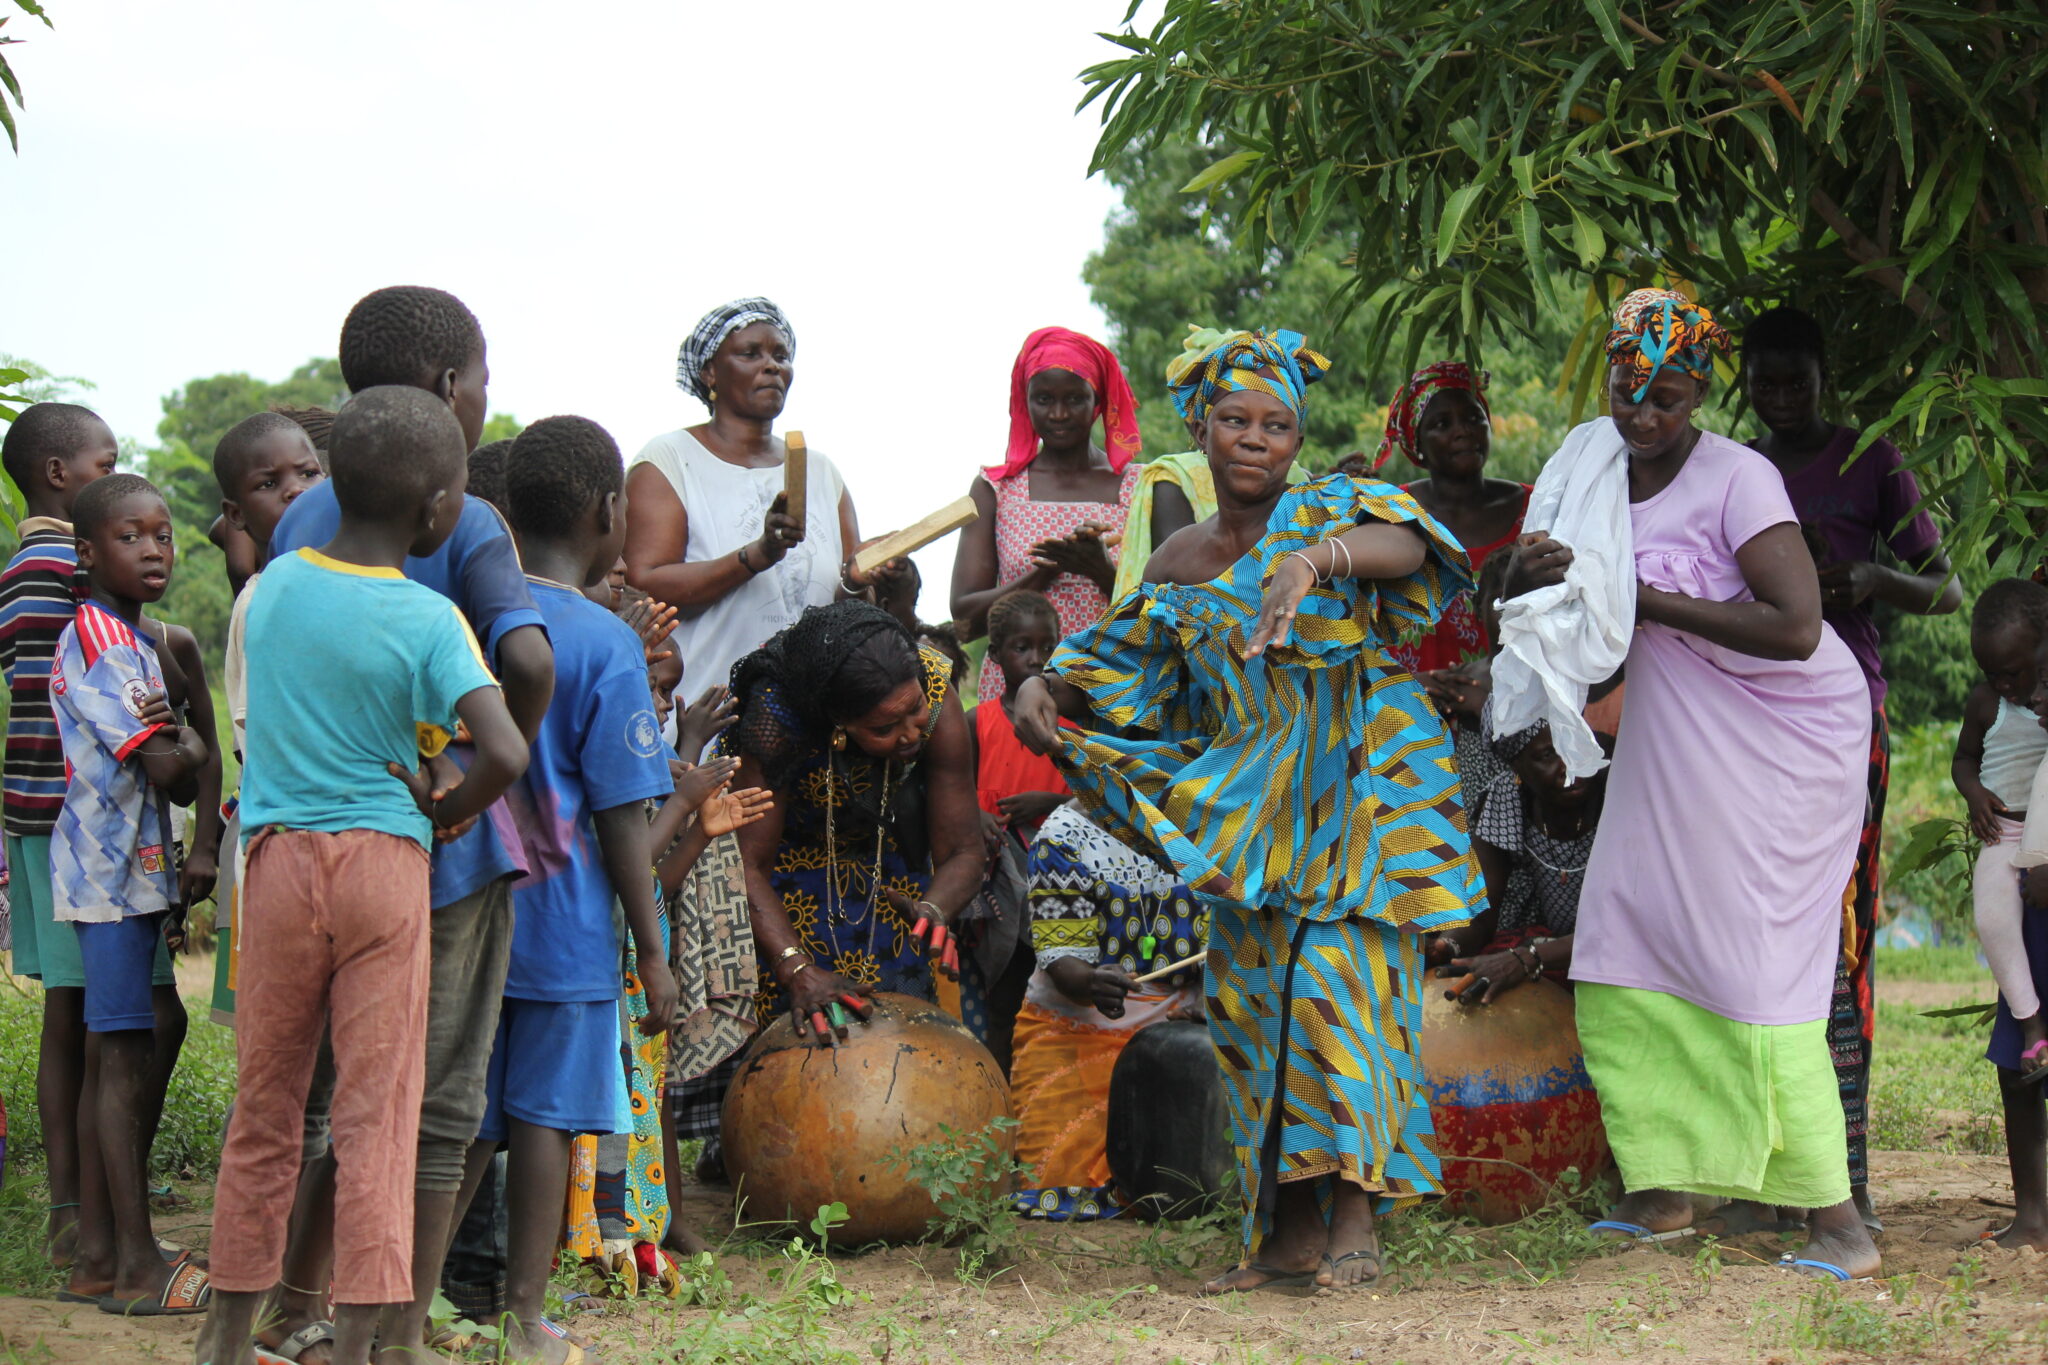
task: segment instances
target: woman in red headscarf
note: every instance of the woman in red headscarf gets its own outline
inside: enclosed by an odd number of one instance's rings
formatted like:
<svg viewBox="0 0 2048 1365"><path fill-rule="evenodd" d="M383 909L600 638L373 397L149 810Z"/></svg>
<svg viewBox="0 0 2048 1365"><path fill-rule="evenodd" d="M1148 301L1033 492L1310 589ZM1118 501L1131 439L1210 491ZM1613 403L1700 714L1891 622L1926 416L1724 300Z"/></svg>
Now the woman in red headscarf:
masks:
<svg viewBox="0 0 2048 1365"><path fill-rule="evenodd" d="M967 641L984 636L989 608L1006 593L1027 588L1044 594L1054 604L1062 637L1093 624L1108 608L1116 567L1108 538L1121 533L1139 472L1131 463L1141 448L1134 399L1116 357L1100 342L1068 329L1048 326L1028 336L1013 366L1010 406L1011 428L1006 459L976 477L969 492L982 516L963 531L955 563L951 607ZM991 659L983 662L980 696L1003 696L1003 675ZM1098 421L1104 433L1100 447L1092 441Z"/></svg>
<svg viewBox="0 0 2048 1365"><path fill-rule="evenodd" d="M1459 361L1442 361L1415 372L1391 403L1385 434L1372 467L1376 471L1398 450L1424 477L1404 486L1420 505L1460 540L1476 581L1488 556L1511 545L1520 530L1531 486L1484 475L1490 451L1490 407L1485 397L1486 375ZM1471 594L1461 594L1451 602L1433 632L1389 651L1442 699L1432 675L1487 655L1490 643Z"/></svg>

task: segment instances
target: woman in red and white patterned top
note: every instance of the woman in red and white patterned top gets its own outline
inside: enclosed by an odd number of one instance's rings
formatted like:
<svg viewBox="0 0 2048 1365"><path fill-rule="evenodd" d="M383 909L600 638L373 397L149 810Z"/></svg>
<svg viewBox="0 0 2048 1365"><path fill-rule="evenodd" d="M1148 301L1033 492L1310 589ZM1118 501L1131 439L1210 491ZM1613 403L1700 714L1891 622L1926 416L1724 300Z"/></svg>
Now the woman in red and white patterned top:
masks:
<svg viewBox="0 0 2048 1365"><path fill-rule="evenodd" d="M1010 441L1005 461L978 474L969 492L982 516L964 529L955 564L951 607L967 641L984 636L989 608L1003 595L1023 588L1043 593L1054 604L1062 636L1092 625L1108 608L1117 563L1111 540L1120 538L1138 472L1131 462L1141 447L1133 397L1115 356L1101 343L1068 329L1051 327L1030 334L1013 365ZM1002 674L989 659L981 669L980 696L1001 697ZM1098 420L1104 429L1101 447L1092 441Z"/></svg>

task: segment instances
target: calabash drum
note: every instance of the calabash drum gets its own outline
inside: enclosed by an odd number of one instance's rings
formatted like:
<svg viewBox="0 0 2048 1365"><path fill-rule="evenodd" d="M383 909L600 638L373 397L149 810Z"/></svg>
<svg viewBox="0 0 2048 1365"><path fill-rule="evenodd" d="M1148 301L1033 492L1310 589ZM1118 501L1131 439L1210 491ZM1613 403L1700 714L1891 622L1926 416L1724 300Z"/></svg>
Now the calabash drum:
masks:
<svg viewBox="0 0 2048 1365"><path fill-rule="evenodd" d="M1229 1114L1220 1069L1206 1024L1187 1020L1164 1020L1140 1030L1119 1055L1112 1072L1107 1113L1107 1160L1120 1195L1140 1218L1189 1217L1214 1209L1236 1194L1236 1173Z"/></svg>
<svg viewBox="0 0 2048 1365"><path fill-rule="evenodd" d="M1481 1008L1444 1000L1444 987L1433 974L1426 978L1420 1050L1449 1206L1491 1224L1511 1221L1541 1205L1567 1170L1574 1168L1587 1180L1605 1168L1610 1157L1597 1098L1583 1064L1570 994L1547 979L1523 983Z"/></svg>
<svg viewBox="0 0 2048 1365"><path fill-rule="evenodd" d="M941 1124L970 1142L994 1119L1012 1117L1008 1084L993 1058L960 1022L928 1002L899 994L877 993L871 1023L850 1025L848 1041L833 1050L800 1044L786 1011L751 1044L724 1102L720 1123L724 1160L747 1219L808 1224L821 1206L843 1201L850 1216L831 1236L838 1245L918 1239L937 1212L928 1194L891 1160L892 1153L942 1139ZM1014 1131L1004 1130L1003 1146L1013 1149Z"/></svg>

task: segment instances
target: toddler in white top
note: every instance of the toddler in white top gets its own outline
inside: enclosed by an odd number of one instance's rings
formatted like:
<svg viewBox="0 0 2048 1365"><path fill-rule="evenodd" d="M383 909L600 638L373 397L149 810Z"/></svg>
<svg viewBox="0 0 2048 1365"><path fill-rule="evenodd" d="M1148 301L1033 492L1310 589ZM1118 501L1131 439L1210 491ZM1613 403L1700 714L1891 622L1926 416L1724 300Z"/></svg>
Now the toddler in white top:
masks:
<svg viewBox="0 0 2048 1365"><path fill-rule="evenodd" d="M1990 584L1974 606L1971 648L1984 677L1970 692L1952 766L1952 779L1968 805L1971 830L1983 846L1973 874L1974 915L1979 941L2000 991L2025 1036L2023 1066L2030 1075L2048 1066L2048 1037L2021 930L2023 908L2020 877L2026 868L2048 862L2048 732L2034 709L2040 681L2037 659L2048 636L2048 588L2018 578Z"/></svg>

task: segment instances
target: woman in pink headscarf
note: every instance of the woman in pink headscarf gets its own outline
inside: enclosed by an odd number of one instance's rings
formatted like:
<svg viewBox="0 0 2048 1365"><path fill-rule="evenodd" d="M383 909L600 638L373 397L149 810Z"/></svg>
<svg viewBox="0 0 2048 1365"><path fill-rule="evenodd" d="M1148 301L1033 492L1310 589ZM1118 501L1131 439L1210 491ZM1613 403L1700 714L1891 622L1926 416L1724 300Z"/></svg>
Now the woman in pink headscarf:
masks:
<svg viewBox="0 0 2048 1365"><path fill-rule="evenodd" d="M969 492L982 516L963 531L954 569L951 606L966 641L985 635L988 609L1004 594L1021 589L1040 591L1054 603L1062 636L1092 625L1108 609L1116 562L1106 537L1121 533L1139 472L1131 463L1141 448L1134 399L1116 357L1098 341L1062 327L1047 327L1028 336L1013 366L1010 403L1011 429L1006 459L976 477ZM1004 678L993 657L984 662L979 686L982 698L1001 698ZM1092 441L1098 421L1104 433L1100 447Z"/></svg>

